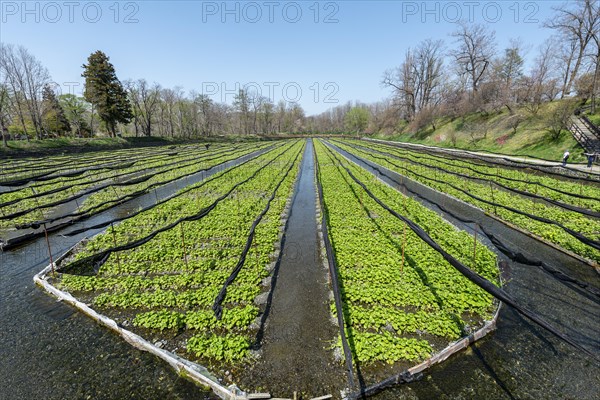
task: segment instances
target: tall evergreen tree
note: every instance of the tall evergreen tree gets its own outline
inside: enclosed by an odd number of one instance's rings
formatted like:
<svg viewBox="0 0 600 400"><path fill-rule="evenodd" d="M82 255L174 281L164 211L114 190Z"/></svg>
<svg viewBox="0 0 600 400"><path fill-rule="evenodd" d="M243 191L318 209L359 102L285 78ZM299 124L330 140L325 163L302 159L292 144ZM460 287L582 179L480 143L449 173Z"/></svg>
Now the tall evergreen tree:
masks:
<svg viewBox="0 0 600 400"><path fill-rule="evenodd" d="M84 98L95 107L100 118L103 121L108 132L114 137L116 136L117 123L129 123L133 117L130 103L125 90L116 75L114 67L109 61L109 58L101 51L96 51L89 56L87 65L83 65L84 71L82 75L85 79Z"/></svg>
<svg viewBox="0 0 600 400"><path fill-rule="evenodd" d="M63 109L50 85L46 85L43 89L42 94L42 125L44 130L48 133L65 134L71 132L71 127Z"/></svg>

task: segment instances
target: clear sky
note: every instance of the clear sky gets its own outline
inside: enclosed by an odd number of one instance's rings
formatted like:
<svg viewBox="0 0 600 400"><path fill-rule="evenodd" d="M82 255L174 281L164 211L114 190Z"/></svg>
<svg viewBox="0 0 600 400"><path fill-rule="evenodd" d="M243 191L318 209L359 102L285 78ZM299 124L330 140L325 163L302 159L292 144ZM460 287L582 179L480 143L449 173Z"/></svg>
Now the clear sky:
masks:
<svg viewBox="0 0 600 400"><path fill-rule="evenodd" d="M443 39L449 48L454 41L449 35L456 27L454 22L461 19L488 24L496 33L499 49L506 47L510 39L520 37L529 48L530 59L538 47L551 33L540 25L553 14L552 7L564 3L556 1L306 1L258 1L254 2L190 1L9 1L1 0L0 5L0 38L2 42L23 45L45 65L64 92L71 90L78 94L82 91L81 67L91 52L101 49L109 56L121 80L143 78L166 87L180 86L187 91L193 90L211 95L214 100L230 103L237 87L256 88L276 102L281 99L299 102L310 116L348 101L375 102L390 95L380 84L383 72L401 63L406 49L427 38Z"/></svg>

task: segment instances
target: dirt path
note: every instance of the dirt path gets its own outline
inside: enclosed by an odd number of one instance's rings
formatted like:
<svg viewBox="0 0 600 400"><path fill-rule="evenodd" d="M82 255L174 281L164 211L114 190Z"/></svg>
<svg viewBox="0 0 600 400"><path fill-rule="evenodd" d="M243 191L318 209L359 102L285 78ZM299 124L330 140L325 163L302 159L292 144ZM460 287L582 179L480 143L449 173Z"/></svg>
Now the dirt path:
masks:
<svg viewBox="0 0 600 400"><path fill-rule="evenodd" d="M513 156L473 151L459 149L445 148L420 144L389 141L377 139L367 139L365 140L391 145L398 145L431 150L440 152L444 152L460 154L468 154L480 157L503 159L524 163L534 164L545 167L561 167L561 160L551 161L533 158L525 156ZM591 173L595 175L600 175L600 166L594 163L590 169L585 164L573 163L568 163L567 166L570 169L574 169L580 172Z"/></svg>

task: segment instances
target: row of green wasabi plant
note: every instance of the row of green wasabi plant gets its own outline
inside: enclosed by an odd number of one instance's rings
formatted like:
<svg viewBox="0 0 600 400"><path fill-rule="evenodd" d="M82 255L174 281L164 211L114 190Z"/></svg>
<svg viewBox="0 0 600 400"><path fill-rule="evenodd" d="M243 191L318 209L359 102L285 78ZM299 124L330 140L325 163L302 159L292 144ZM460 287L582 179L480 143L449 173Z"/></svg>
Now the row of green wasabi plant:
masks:
<svg viewBox="0 0 600 400"><path fill-rule="evenodd" d="M186 145L184 146L161 146L136 149L119 149L104 151L97 151L86 153L74 153L51 157L30 157L14 159L9 158L3 162L2 168L3 174L3 178L0 182L10 180L21 179L47 172L56 173L67 171L73 171L97 165L112 164L120 162L125 162L137 158L150 157L154 155L163 155L177 151L181 151L197 147L197 145Z"/></svg>
<svg viewBox="0 0 600 400"><path fill-rule="evenodd" d="M356 358L363 363L385 362L390 363L422 360L452 341L462 336L471 324L478 324L491 317L493 310L492 297L460 274L435 251L428 246L401 222L392 216L367 195L362 188L353 181L342 166L349 168L378 197L395 210L418 224L445 249L466 265L493 282L498 283L499 275L494 254L481 243L476 244L473 237L449 224L434 212L379 181L370 173L331 151L317 140L315 146L319 167L319 178L323 186L324 206L327 212L330 237L337 260L349 342Z"/></svg>
<svg viewBox="0 0 600 400"><path fill-rule="evenodd" d="M260 312L253 299L265 289L260 284L270 273L271 256L280 237L281 215L292 192L304 146L303 142L289 142L282 148L276 148L236 169L234 175L223 171L220 178L161 206L118 225L102 234L89 241L78 258L112 245L130 241L129 228L137 224L142 226L149 222L153 227L160 226L171 220L196 213L240 182L256 173L251 179L236 188L202 219L192 222L183 222L174 228L161 233L149 242L134 249L112 254L102 266L97 276L61 275L59 286L78 295L89 296L93 305L110 314L110 310L121 310L129 315L134 326L172 337L174 332L182 333L186 339L185 348L206 364L239 362L247 357L252 337L251 325ZM280 181L282 181L269 210L257 228L252 246L240 273L227 292L222 319L216 319L211 308L217 294L239 259L251 226ZM135 235L143 235L147 228L142 228Z"/></svg>
<svg viewBox="0 0 600 400"><path fill-rule="evenodd" d="M85 197L84 201L78 200L77 212L85 212L92 211L96 213L112 207L122 199L160 186L162 182L170 181L219 164L233 160L257 150L269 146L266 144L258 145L245 145L238 149L231 147L218 152L207 153L205 149L198 149L195 154L183 156L179 160L167 159L137 168L133 171L124 173L131 174L129 178L124 180L126 184L129 179L133 182L143 174L155 174L144 182L114 186L109 184L115 180L102 183L108 186ZM18 205L22 207L29 207L32 211L22 216L8 220L0 221L0 227L26 223L44 219L46 215L52 212L53 208L35 209L38 205L49 204L54 201L68 198L74 195L75 191L63 191L46 196L42 199L30 199ZM89 187L85 187L78 190L89 189Z"/></svg>
<svg viewBox="0 0 600 400"><path fill-rule="evenodd" d="M447 156L429 154L374 142L351 140L340 142L375 150L383 155L392 156L398 160L413 163L418 163L434 169L441 169L465 175L479 181L486 180L501 184L507 187L590 210L600 211L600 186L579 180L571 179L560 179L547 175L542 175L537 171L531 171L526 168L520 169L486 165L481 161L451 158Z"/></svg>
<svg viewBox="0 0 600 400"><path fill-rule="evenodd" d="M197 148L185 148L176 152L170 151L162 151L153 153L143 152L121 156L108 163L104 161L98 165L107 167L106 168L90 170L71 177L59 177L39 182L32 182L23 186L7 189L0 193L0 204L21 201L31 197L34 192L39 196L39 203L50 202L40 198L46 194L54 194L53 192L64 187L68 187L78 191L92 184L98 184L104 180L119 178L123 180L130 174L139 173L181 160L185 160L191 156L198 157L199 153ZM122 168L118 168L119 165L132 165ZM93 167L97 164L89 164L85 167ZM73 155L74 161L77 156ZM201 149L206 152L205 148Z"/></svg>
<svg viewBox="0 0 600 400"><path fill-rule="evenodd" d="M515 225L563 248L590 260L600 263L600 252L567 232L559 226L539 221L505 208L509 207L519 211L560 223L564 226L592 240L600 240L600 220L548 204L542 203L526 197L495 188L491 186L462 178L431 168L402 161L389 156L383 156L375 151L367 149L370 145L360 148L340 142L335 143L348 152L371 162L375 163L430 187L476 206L500 219ZM495 203L501 206L496 206L487 202Z"/></svg>
<svg viewBox="0 0 600 400"><path fill-rule="evenodd" d="M180 153L153 157L147 156L141 159L131 158L124 168L107 168L89 171L74 177L62 177L35 184L29 184L24 187L9 191L0 194L0 213L5 215L42 206L71 197L90 188L112 183L122 182L139 177L146 173L155 173L181 163L188 162L202 156L207 150L195 149ZM42 219L52 208L33 212L33 218ZM31 218L16 218L8 222L12 224L27 222Z"/></svg>

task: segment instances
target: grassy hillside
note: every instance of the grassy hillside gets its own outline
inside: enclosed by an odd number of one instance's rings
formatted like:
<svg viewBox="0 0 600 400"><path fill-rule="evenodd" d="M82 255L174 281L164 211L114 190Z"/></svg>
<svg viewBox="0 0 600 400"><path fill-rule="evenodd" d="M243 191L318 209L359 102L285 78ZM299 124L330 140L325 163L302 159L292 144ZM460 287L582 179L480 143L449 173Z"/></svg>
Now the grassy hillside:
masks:
<svg viewBox="0 0 600 400"><path fill-rule="evenodd" d="M560 160L565 150L570 150L572 162L584 162L583 150L568 131L563 131L558 139L553 139L548 131L548 122L553 111L561 105L560 101L544 104L536 115L524 109L515 110L512 116L506 108L496 113L476 113L457 119L442 118L435 120L435 131L431 124L421 130L415 132L409 125L399 127L399 133L392 135L376 135L375 137L404 142L417 143L442 147L447 147L514 155L523 155L552 160ZM521 120L514 131L514 125L515 117Z"/></svg>

